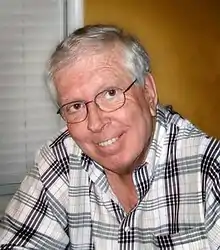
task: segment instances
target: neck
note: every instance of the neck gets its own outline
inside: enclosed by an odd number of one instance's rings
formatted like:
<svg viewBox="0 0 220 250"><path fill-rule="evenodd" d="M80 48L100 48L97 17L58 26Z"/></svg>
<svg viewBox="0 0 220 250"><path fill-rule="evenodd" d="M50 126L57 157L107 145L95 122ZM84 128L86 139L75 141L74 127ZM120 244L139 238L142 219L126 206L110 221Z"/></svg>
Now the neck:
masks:
<svg viewBox="0 0 220 250"><path fill-rule="evenodd" d="M126 213L127 213L137 205L138 199L136 189L132 179L132 173L131 173L124 175L119 175L116 173L110 171L106 171L106 175L111 188L113 192L116 196L118 200L124 209Z"/></svg>

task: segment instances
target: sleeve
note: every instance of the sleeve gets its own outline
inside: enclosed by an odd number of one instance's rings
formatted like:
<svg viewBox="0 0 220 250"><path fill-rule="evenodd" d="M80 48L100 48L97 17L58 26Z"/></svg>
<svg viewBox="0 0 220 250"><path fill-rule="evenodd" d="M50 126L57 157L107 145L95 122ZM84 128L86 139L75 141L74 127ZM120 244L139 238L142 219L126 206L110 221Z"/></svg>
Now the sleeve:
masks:
<svg viewBox="0 0 220 250"><path fill-rule="evenodd" d="M46 147L37 154L37 155L33 169L29 173L22 182L20 187L13 197L6 210L0 224L0 249L54 249L66 249L69 243L69 238L67 234L67 219L65 205L68 199L67 194L67 187L66 178L64 178L62 172L57 173L56 171L60 166L53 153L49 147Z"/></svg>
<svg viewBox="0 0 220 250"><path fill-rule="evenodd" d="M205 209L205 221L208 237L208 239L211 249L216 249L216 250L220 248L220 143L217 139L208 140L207 146L205 152L203 156L202 163L203 174Z"/></svg>

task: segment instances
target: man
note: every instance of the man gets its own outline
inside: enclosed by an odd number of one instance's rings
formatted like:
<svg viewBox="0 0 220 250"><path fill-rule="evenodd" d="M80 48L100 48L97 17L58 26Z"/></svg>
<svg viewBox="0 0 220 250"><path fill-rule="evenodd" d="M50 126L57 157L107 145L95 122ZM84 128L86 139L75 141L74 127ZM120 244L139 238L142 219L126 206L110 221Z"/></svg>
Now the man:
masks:
<svg viewBox="0 0 220 250"><path fill-rule="evenodd" d="M148 55L138 41L132 36L114 26L102 25L94 25L78 29L58 45L50 59L49 74L51 79L50 90L56 99L59 107L58 113L62 116L67 125L58 135L39 150L34 167L26 178L8 206L1 225L1 249L91 249L120 250L163 249L220 249L220 142L206 135L176 113L158 103L158 99L154 80L150 72Z"/></svg>

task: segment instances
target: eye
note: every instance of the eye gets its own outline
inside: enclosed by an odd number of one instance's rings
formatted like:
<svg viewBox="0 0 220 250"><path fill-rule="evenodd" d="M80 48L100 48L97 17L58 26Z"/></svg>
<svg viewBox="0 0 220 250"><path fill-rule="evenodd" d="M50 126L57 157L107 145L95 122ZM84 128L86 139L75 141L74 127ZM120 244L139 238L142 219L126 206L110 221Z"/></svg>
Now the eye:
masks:
<svg viewBox="0 0 220 250"><path fill-rule="evenodd" d="M65 111L68 113L75 113L81 111L85 106L86 105L82 102L75 102L73 103L67 104L65 108Z"/></svg>
<svg viewBox="0 0 220 250"><path fill-rule="evenodd" d="M116 88L111 88L113 89L109 89L104 92L104 95L105 99L110 100L117 98L118 95L120 95L120 90Z"/></svg>

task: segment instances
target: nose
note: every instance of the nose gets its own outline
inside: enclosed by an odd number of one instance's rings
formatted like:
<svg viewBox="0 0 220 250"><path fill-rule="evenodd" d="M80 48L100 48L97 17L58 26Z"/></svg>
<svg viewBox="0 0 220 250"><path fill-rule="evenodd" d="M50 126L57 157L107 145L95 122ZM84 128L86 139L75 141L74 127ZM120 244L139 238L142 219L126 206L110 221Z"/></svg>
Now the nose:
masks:
<svg viewBox="0 0 220 250"><path fill-rule="evenodd" d="M103 111L99 109L97 105L93 102L87 106L88 111L88 115L87 117L88 121L87 125L88 129L89 130L95 133L101 132L106 125L109 121L104 115L103 117Z"/></svg>

